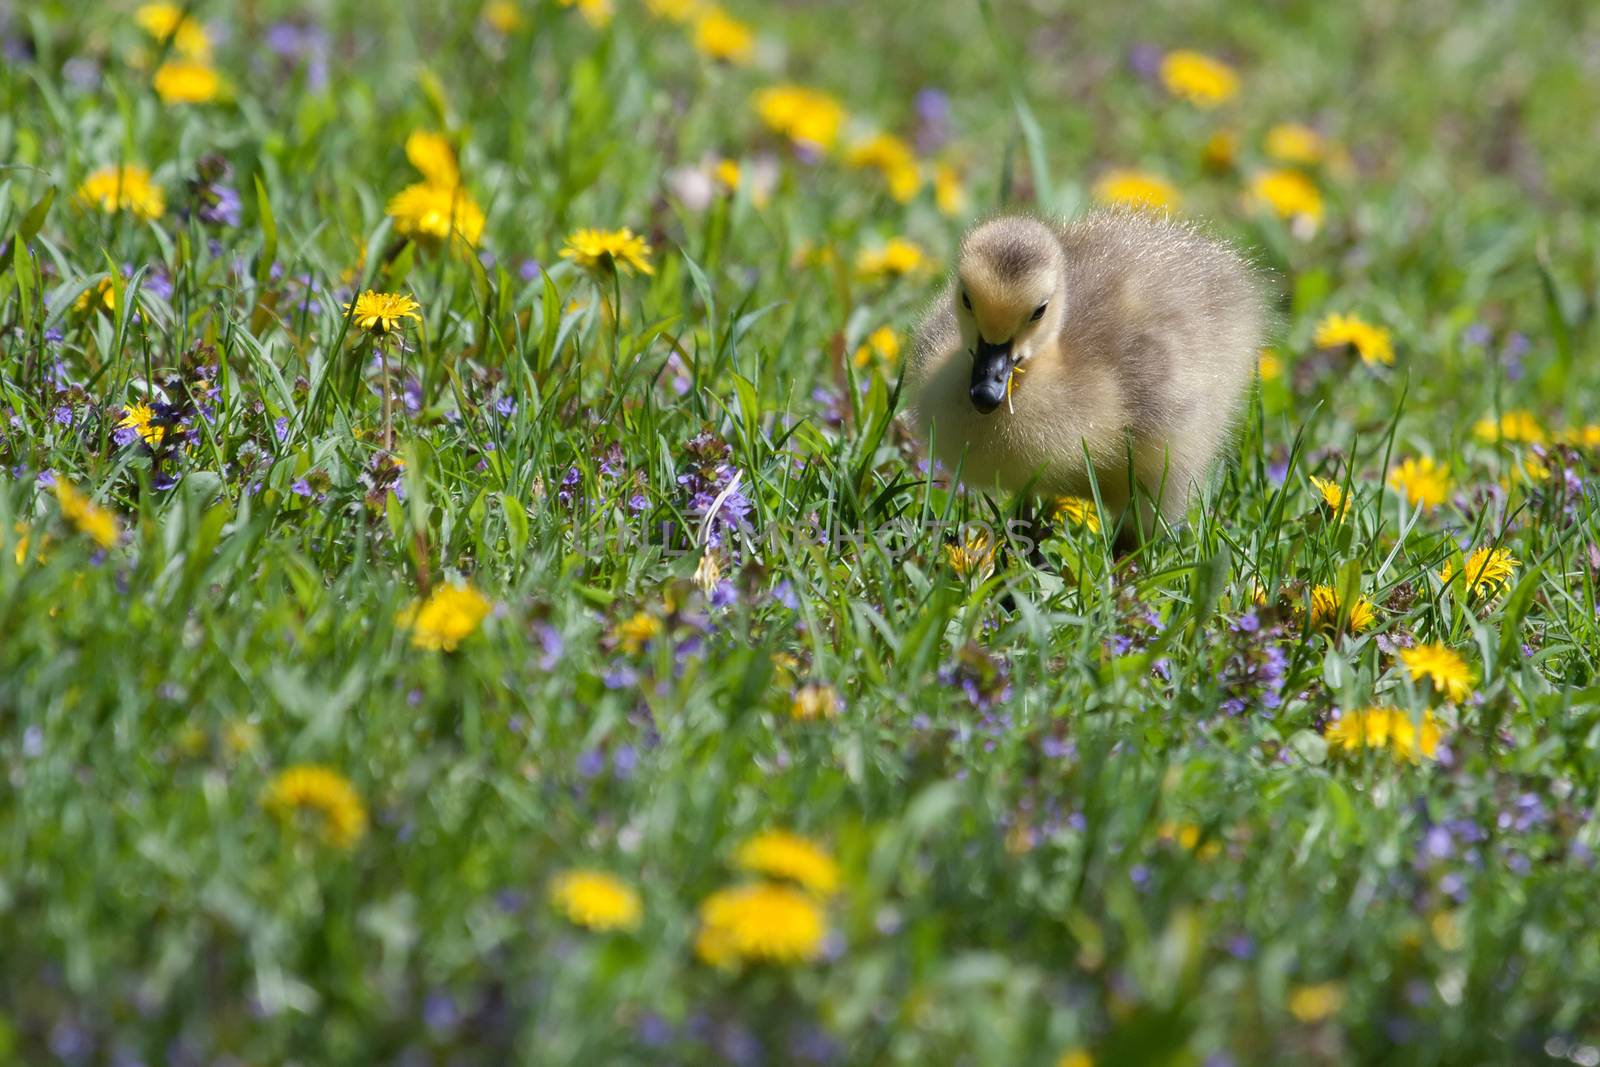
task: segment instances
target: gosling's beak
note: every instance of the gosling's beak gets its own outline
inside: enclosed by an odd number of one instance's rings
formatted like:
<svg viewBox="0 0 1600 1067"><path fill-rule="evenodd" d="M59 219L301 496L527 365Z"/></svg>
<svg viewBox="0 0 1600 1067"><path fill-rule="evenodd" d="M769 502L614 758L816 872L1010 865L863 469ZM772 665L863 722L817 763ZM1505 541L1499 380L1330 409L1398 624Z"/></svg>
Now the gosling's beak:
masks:
<svg viewBox="0 0 1600 1067"><path fill-rule="evenodd" d="M995 345L986 341L980 335L975 353L969 394L973 404L980 413L987 414L993 411L1004 401L1010 376L1013 369L1010 340Z"/></svg>

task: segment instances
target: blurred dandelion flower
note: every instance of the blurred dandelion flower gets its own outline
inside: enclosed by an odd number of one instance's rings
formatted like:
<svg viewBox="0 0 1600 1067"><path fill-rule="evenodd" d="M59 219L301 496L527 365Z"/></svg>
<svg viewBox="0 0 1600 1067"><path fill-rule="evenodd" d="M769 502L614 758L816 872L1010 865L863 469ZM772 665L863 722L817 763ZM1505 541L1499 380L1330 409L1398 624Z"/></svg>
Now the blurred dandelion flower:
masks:
<svg viewBox="0 0 1600 1067"><path fill-rule="evenodd" d="M54 488L63 517L72 525L104 548L109 549L116 545L119 535L116 519L111 511L96 504L62 476L55 479Z"/></svg>
<svg viewBox="0 0 1600 1067"><path fill-rule="evenodd" d="M428 183L449 188L460 184L460 172L456 154L448 139L440 133L416 128L408 135L404 148L407 159L424 177Z"/></svg>
<svg viewBox="0 0 1600 1067"><path fill-rule="evenodd" d="M795 691L790 704L790 713L792 718L799 721L807 721L836 718L840 712L841 703L837 693L832 686L818 683L808 683Z"/></svg>
<svg viewBox="0 0 1600 1067"><path fill-rule="evenodd" d="M1336 481L1310 476L1309 480L1314 489L1319 493L1323 502L1331 512L1334 519L1342 520L1348 512L1351 502L1341 485Z"/></svg>
<svg viewBox="0 0 1600 1067"><path fill-rule="evenodd" d="M1075 1049L1063 1053L1056 1062L1055 1067L1094 1067L1094 1060L1091 1054L1085 1050Z"/></svg>
<svg viewBox="0 0 1600 1067"><path fill-rule="evenodd" d="M697 51L709 58L737 65L749 64L755 49L755 35L747 24L731 16L720 7L711 7L703 11L695 21L693 41Z"/></svg>
<svg viewBox="0 0 1600 1067"><path fill-rule="evenodd" d="M736 852L734 862L737 867L775 879L792 881L820 895L829 895L838 890L840 879L839 868L829 853L811 839L784 830L769 830L754 836L743 843Z"/></svg>
<svg viewBox="0 0 1600 1067"><path fill-rule="evenodd" d="M596 931L637 930L642 918L642 903L638 893L631 887L609 874L593 870L570 870L557 875L550 884L549 895L552 903L571 923Z"/></svg>
<svg viewBox="0 0 1600 1067"><path fill-rule="evenodd" d="M93 307L103 308L106 312L114 312L116 307L115 285L112 278L106 277L85 289L73 303L74 312L83 313L88 311Z"/></svg>
<svg viewBox="0 0 1600 1067"><path fill-rule="evenodd" d="M1424 712L1419 724L1405 711L1390 705L1343 712L1338 719L1327 727L1325 738L1336 748L1353 751L1365 748L1389 748L1396 758L1415 763L1421 758L1434 759L1443 734L1438 719L1430 712Z"/></svg>
<svg viewBox="0 0 1600 1067"><path fill-rule="evenodd" d="M877 248L861 250L856 259L856 270L864 279L875 279L903 276L924 271L932 265L920 246L904 238L894 237Z"/></svg>
<svg viewBox="0 0 1600 1067"><path fill-rule="evenodd" d="M274 778L263 797L263 807L286 824L303 814L313 817L324 840L336 847L347 850L354 846L366 832L368 817L363 801L350 782L336 771L320 765L298 765L286 769Z"/></svg>
<svg viewBox="0 0 1600 1067"><path fill-rule="evenodd" d="M612 636L623 651L631 655L635 655L642 651L649 643L664 632L663 622L645 611L639 611L629 618L620 622L613 628Z"/></svg>
<svg viewBox="0 0 1600 1067"><path fill-rule="evenodd" d="M1387 329L1371 324L1354 314L1330 313L1318 322L1313 341L1319 348L1336 348L1348 345L1353 346L1364 363L1370 366L1378 364L1392 365L1395 359L1391 334Z"/></svg>
<svg viewBox="0 0 1600 1067"><path fill-rule="evenodd" d="M1344 606L1338 591L1330 585L1316 585L1312 591L1311 598L1310 625L1315 629L1331 632L1337 628ZM1351 633L1360 633L1372 627L1376 618L1372 602L1364 596L1358 596L1349 608L1347 626Z"/></svg>
<svg viewBox="0 0 1600 1067"><path fill-rule="evenodd" d="M520 29L526 23L521 10L512 0L492 0L482 8L481 17L492 29L503 35L509 35Z"/></svg>
<svg viewBox="0 0 1600 1067"><path fill-rule="evenodd" d="M1430 679L1435 689L1444 694L1452 701L1459 703L1469 698L1475 679L1474 673L1464 658L1456 651L1441 643L1431 643L1400 650L1399 658L1413 680Z"/></svg>
<svg viewBox="0 0 1600 1067"><path fill-rule="evenodd" d="M1051 521L1058 523L1068 522L1076 526L1082 527L1094 533L1101 532L1101 519L1093 499L1074 496L1065 496L1055 499Z"/></svg>
<svg viewBox="0 0 1600 1067"><path fill-rule="evenodd" d="M859 168L878 170L885 180L891 197L898 203L906 203L913 199L921 188L922 180L911 146L904 140L891 134L881 132L852 146L845 157L848 165Z"/></svg>
<svg viewBox="0 0 1600 1067"><path fill-rule="evenodd" d="M1343 987L1337 983L1330 982L1312 985L1300 985L1291 990L1287 1005L1290 1013L1297 1021L1310 1024L1322 1021L1337 1013L1344 1004Z"/></svg>
<svg viewBox="0 0 1600 1067"><path fill-rule="evenodd" d="M481 208L461 185L445 185L423 182L411 184L391 198L386 207L386 214L395 219L396 229L404 236L436 243L452 236L475 248L484 230L485 217Z"/></svg>
<svg viewBox="0 0 1600 1067"><path fill-rule="evenodd" d="M155 413L150 405L142 403L134 403L126 408L123 416L115 428L121 430L133 430L151 449L160 446L166 435L166 427L154 423Z"/></svg>
<svg viewBox="0 0 1600 1067"><path fill-rule="evenodd" d="M79 199L109 215L125 209L140 218L152 220L161 218L165 210L165 198L163 190L152 182L150 172L140 165L128 164L100 169L89 176L78 188Z"/></svg>
<svg viewBox="0 0 1600 1067"><path fill-rule="evenodd" d="M473 587L462 583L444 583L435 588L426 599L414 600L396 616L397 626L411 630L411 644L418 648L437 651L454 652L461 642L477 630L491 610L491 602Z"/></svg>
<svg viewBox="0 0 1600 1067"><path fill-rule="evenodd" d="M1480 547L1472 552L1465 561L1463 583L1471 592L1480 595L1494 591L1507 582L1514 574L1520 563L1506 548L1496 548ZM1447 562L1439 572L1440 583L1448 585L1456 573L1453 562Z"/></svg>
<svg viewBox="0 0 1600 1067"><path fill-rule="evenodd" d="M1176 50L1163 57L1159 70L1159 78L1169 93L1202 108L1213 108L1232 100L1238 93L1239 77L1231 66L1210 56L1191 50Z"/></svg>
<svg viewBox="0 0 1600 1067"><path fill-rule="evenodd" d="M1508 442L1530 444L1543 444L1547 439L1546 432L1535 414L1525 409L1516 409L1503 413L1499 419L1485 418L1478 420L1474 425L1474 436L1485 443Z"/></svg>
<svg viewBox="0 0 1600 1067"><path fill-rule="evenodd" d="M751 100L761 121L775 132L801 145L823 152L832 149L846 118L845 109L831 96L818 90L796 85L780 85L758 91Z"/></svg>
<svg viewBox="0 0 1600 1067"><path fill-rule="evenodd" d="M1262 348L1258 355L1258 374L1263 382L1276 380L1282 376L1283 370L1283 359L1276 350L1271 348Z"/></svg>
<svg viewBox="0 0 1600 1067"><path fill-rule="evenodd" d="M212 102L220 95L221 79L215 70L205 63L189 60L169 60L161 65L154 74L152 85L165 104L195 104Z"/></svg>
<svg viewBox="0 0 1600 1067"><path fill-rule="evenodd" d="M943 546L947 564L962 578L976 577L980 580L987 579L994 569L994 561L997 548L986 534L979 533L966 538L962 543Z"/></svg>
<svg viewBox="0 0 1600 1067"><path fill-rule="evenodd" d="M716 163L713 169L713 176L722 187L729 191L737 191L741 182L741 169L739 163L735 160L723 158Z"/></svg>
<svg viewBox="0 0 1600 1067"><path fill-rule="evenodd" d="M1310 178L1298 171L1290 169L1274 169L1257 173L1250 181L1247 199L1254 204L1264 205L1281 218L1288 220L1306 220L1313 227L1320 224L1324 216L1324 203L1320 191Z"/></svg>
<svg viewBox="0 0 1600 1067"><path fill-rule="evenodd" d="M881 326L872 332L856 350L853 357L854 366L864 368L875 360L887 367L892 367L898 362L901 350L899 338L891 326Z"/></svg>
<svg viewBox="0 0 1600 1067"><path fill-rule="evenodd" d="M380 293L369 289L360 294L354 303L353 322L357 328L376 336L385 336L403 328L406 319L421 321L418 302L409 294ZM343 310L347 315L352 314L352 304L343 304Z"/></svg>
<svg viewBox="0 0 1600 1067"><path fill-rule="evenodd" d="M1232 169L1236 162L1239 148L1239 134L1233 129L1220 129L1210 135L1201 150L1201 161L1204 166L1214 171L1227 171Z"/></svg>
<svg viewBox="0 0 1600 1067"><path fill-rule="evenodd" d="M1452 487L1448 474L1449 466L1438 464L1433 458L1424 456L1419 458L1407 458L1390 475L1388 481L1389 486L1400 492L1413 504L1418 504L1429 510L1442 505L1448 497Z"/></svg>
<svg viewBox="0 0 1600 1067"><path fill-rule="evenodd" d="M1093 196L1103 204L1163 211L1176 210L1181 201L1181 194L1173 184L1160 176L1148 172L1131 169L1115 169L1105 173L1093 186Z"/></svg>
<svg viewBox="0 0 1600 1067"><path fill-rule="evenodd" d="M1282 123L1269 128L1264 139L1264 149L1267 155L1281 162L1302 166L1311 166L1321 161L1326 153L1326 144L1321 134L1309 126L1299 123Z"/></svg>
<svg viewBox="0 0 1600 1067"><path fill-rule="evenodd" d="M725 968L744 961L790 964L814 959L820 954L828 926L820 904L808 893L788 886L762 883L720 889L702 902L700 909L701 927L695 943L696 954L706 963Z"/></svg>
<svg viewBox="0 0 1600 1067"><path fill-rule="evenodd" d="M172 49L182 56L197 60L206 60L210 57L211 47L207 34L202 24L186 14L180 6L170 3L146 3L136 10L134 17L137 24L159 43L172 39Z"/></svg>
<svg viewBox="0 0 1600 1067"><path fill-rule="evenodd" d="M590 228L576 230L568 237L560 255L587 269L601 271L620 269L626 272L637 271L646 275L654 275L654 269L649 260L653 248L642 238L625 227L619 230L610 231Z"/></svg>
<svg viewBox="0 0 1600 1067"><path fill-rule="evenodd" d="M596 28L603 28L609 25L614 15L614 7L613 0L557 0L562 7L577 9L586 22Z"/></svg>
<svg viewBox="0 0 1600 1067"><path fill-rule="evenodd" d="M654 16L678 23L686 23L693 19L703 6L702 0L645 0L646 9Z"/></svg>
<svg viewBox="0 0 1600 1067"><path fill-rule="evenodd" d="M939 211L947 217L959 216L966 210L968 201L967 194L960 175L956 168L948 163L942 162L934 167L933 182L935 204Z"/></svg>

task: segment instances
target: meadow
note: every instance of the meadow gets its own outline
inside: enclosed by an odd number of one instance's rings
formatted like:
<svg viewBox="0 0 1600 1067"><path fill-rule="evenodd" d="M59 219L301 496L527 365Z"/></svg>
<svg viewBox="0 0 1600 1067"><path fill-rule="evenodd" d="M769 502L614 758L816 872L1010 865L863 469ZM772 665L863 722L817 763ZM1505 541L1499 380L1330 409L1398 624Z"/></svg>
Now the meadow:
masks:
<svg viewBox="0 0 1600 1067"><path fill-rule="evenodd" d="M1600 372L1600 7L1575 0L1181 2L550 0L90 4L29 0L0 11L0 1064L794 1064L1041 1065L1600 1063L1600 678ZM1099 205L1178 213L1243 246L1273 281L1273 330L1237 440L1184 525L1120 559L1092 499L1052 502L1042 540L1018 543L1018 502L954 488L898 417L909 336L969 223L1001 208L1072 215Z"/></svg>

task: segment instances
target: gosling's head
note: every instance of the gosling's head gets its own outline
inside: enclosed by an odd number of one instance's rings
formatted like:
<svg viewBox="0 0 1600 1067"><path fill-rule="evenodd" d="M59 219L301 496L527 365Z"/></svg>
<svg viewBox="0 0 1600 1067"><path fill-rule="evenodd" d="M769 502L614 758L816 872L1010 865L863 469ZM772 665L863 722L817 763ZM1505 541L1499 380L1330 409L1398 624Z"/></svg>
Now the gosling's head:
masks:
<svg viewBox="0 0 1600 1067"><path fill-rule="evenodd" d="M1005 400L1013 371L1058 332L1062 314L1064 259L1059 239L1046 223L1028 216L1009 216L983 222L967 234L959 251L954 308L964 343L973 357L970 397L975 409L987 415Z"/></svg>

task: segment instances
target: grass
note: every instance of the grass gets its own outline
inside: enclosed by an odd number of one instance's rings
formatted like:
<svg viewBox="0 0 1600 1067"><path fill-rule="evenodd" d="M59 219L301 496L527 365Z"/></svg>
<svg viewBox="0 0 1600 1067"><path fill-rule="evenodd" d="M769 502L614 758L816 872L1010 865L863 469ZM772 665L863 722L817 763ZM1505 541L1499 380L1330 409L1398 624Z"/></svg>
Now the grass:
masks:
<svg viewBox="0 0 1600 1067"><path fill-rule="evenodd" d="M754 44L713 62L704 31L627 0L605 21L592 5L410 3L380 18L364 5L194 5L222 84L213 100L172 104L152 90L152 71L184 50L124 10L40 0L2 24L0 85L0 671L0 1061L90 1063L731 1063L1138 1064L1595 1062L1600 1036L1600 904L1593 891L1600 733L1597 501L1597 142L1573 124L1600 84L1583 46L1600 27L1591 5L1321 4L738 5ZM1000 207L1076 213L1113 166L1165 177L1188 214L1251 250L1277 284L1273 348L1233 447L1186 525L1119 564L1103 531L1062 519L1029 556L1017 543L961 573L949 551L1017 516L1018 503L950 489L896 418L901 354L966 221ZM486 221L471 250L403 231L385 205L424 174L406 149L414 130L444 132ZM1323 203L1318 225L1247 199L1275 124L1318 129L1322 158L1299 164ZM851 116L830 152L796 145L764 124L751 95L789 81L830 92ZM1226 58L1240 91L1215 109L1175 99L1160 82L1160 54L1186 47ZM166 197L158 219L86 204L80 184L116 163L144 164ZM643 235L650 273L561 257L570 234L586 226ZM1392 366L1313 342L1328 313L1352 313L1392 335ZM420 318L374 338L343 307L364 289L415 295ZM1400 654L1435 641L1461 654L1472 693L1449 701ZM1418 506L1389 480L1418 456L1449 466L1438 506ZM863 276L857 257L903 236L929 260L904 276ZM1519 565L1476 592L1460 576L1473 549L1500 547ZM915 155L853 166L849 149L878 128L905 138ZM733 919L702 902L745 883L778 887ZM1344 748L1368 707L1399 709L1390 733ZM805 835L759 861L744 843L774 828ZM1310 474L1350 494L1342 519L1321 501Z"/></svg>

